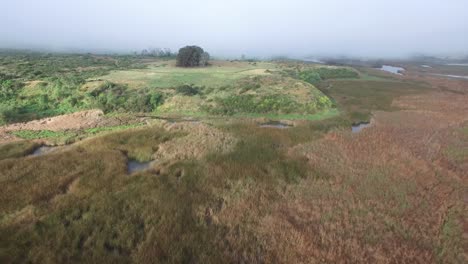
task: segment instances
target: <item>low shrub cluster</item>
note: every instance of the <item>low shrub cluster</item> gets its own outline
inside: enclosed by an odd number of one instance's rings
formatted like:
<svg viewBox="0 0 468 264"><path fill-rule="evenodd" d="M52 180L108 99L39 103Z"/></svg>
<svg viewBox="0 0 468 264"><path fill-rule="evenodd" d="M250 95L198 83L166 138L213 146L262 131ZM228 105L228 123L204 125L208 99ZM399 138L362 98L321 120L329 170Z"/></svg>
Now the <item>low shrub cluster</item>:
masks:
<svg viewBox="0 0 468 264"><path fill-rule="evenodd" d="M199 94L200 94L200 88L195 86L189 85L183 85L176 87L176 91L179 95L180 94L188 96L193 96Z"/></svg>
<svg viewBox="0 0 468 264"><path fill-rule="evenodd" d="M252 95L245 94L243 95L234 95L223 98L217 98L215 106L211 106L206 109L210 114L231 115L243 113L257 113L261 114L272 113L280 114L299 113L311 114L316 112L317 110L331 107L332 103L326 96L320 97L317 100L307 104L302 104L297 102L288 96L275 94L273 95L268 95L260 97Z"/></svg>
<svg viewBox="0 0 468 264"><path fill-rule="evenodd" d="M150 91L149 89L129 90L126 86L109 82L105 82L91 92L89 94L99 108L106 112L118 111L135 112L151 112L164 102L162 93Z"/></svg>
<svg viewBox="0 0 468 264"><path fill-rule="evenodd" d="M304 70L300 72L298 77L303 80L312 84L318 84L321 80L335 79L356 78L360 77L358 73L352 70L345 68L326 68L317 68Z"/></svg>

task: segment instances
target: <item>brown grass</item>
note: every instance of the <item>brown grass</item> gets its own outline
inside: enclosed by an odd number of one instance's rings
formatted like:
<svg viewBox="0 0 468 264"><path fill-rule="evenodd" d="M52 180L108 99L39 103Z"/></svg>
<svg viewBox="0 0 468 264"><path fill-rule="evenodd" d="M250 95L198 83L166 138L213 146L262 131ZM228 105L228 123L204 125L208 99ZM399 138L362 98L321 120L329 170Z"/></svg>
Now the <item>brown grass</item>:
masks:
<svg viewBox="0 0 468 264"><path fill-rule="evenodd" d="M43 263L124 262L147 263L375 263L466 263L466 214L467 158L463 151L467 141L467 117L466 98L452 92L435 90L424 94L403 93L403 97L384 89L398 87L385 81L374 101L366 97L371 87L365 87L367 93L351 92L356 102L362 102L361 109L373 111L373 125L357 134L351 134L348 119L343 117L313 122L298 122L295 127L287 129L261 128L254 122L215 123L215 127L202 124L178 124L148 127L111 133L85 140L63 151L38 157L11 158L0 161L0 184L4 186L0 195L0 259L2 263L22 262ZM147 161L161 150L171 161L149 171L128 175L126 165L128 157ZM376 101L385 102L380 108ZM383 95L391 95L393 102Z"/></svg>

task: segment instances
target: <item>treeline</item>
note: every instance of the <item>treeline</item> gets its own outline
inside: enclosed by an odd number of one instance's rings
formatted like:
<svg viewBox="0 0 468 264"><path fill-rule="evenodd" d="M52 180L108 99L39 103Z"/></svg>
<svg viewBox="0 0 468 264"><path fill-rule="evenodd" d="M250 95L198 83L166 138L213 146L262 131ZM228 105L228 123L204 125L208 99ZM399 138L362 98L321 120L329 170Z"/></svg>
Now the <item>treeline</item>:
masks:
<svg viewBox="0 0 468 264"><path fill-rule="evenodd" d="M139 54L136 52L135 51L135 55L139 55L144 57L148 57L167 58L175 58L177 55L177 53L173 52L168 48L162 48L164 49L158 48L153 48L149 49L143 49Z"/></svg>

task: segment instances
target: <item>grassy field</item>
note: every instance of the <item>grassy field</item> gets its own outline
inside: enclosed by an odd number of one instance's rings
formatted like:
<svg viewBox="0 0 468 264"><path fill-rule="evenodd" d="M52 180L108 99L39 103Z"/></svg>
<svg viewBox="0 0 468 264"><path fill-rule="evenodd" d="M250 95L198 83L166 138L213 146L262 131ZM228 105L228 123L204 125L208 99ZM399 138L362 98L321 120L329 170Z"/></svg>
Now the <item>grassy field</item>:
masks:
<svg viewBox="0 0 468 264"><path fill-rule="evenodd" d="M98 82L106 81L126 86L132 89L140 89L145 88L162 94L165 102L154 111L158 114L167 115L174 114L196 116L205 115L275 115L279 116L289 114L299 116L310 116L323 110L327 110L332 107L331 101L311 84L299 79L283 75L281 67L276 63L258 62L254 63L233 61L215 61L208 67L187 69L175 67L173 61L150 64L144 70L114 71L107 75L99 77L96 81L90 80L86 87L93 87L93 82ZM182 86L186 86L187 93L182 91Z"/></svg>
<svg viewBox="0 0 468 264"><path fill-rule="evenodd" d="M466 87L458 82L443 84L463 93L438 89L438 80L382 75L374 76L371 69L367 71L291 63L216 62L207 69L178 69L171 66L171 61L153 62L140 69L117 69L87 79L76 87L83 95L101 89L106 98L116 94L136 99L159 93L165 100L147 113L125 111L123 103L102 118L120 122L97 124L87 128L63 131L25 130L14 132L22 141L0 145L0 263L7 263L241 263L466 263L464 232L466 213L467 128ZM42 156L29 156L45 140L59 139L70 134L74 143ZM258 125L270 119L277 119L292 125L286 129L266 128ZM148 170L129 173L128 163L135 160L141 162L152 161ZM351 123L368 120L372 115L373 125L356 134L351 133ZM161 114L178 115L184 118L163 120L154 117ZM315 103L312 112L302 107ZM141 114L148 119L137 119Z"/></svg>
<svg viewBox="0 0 468 264"><path fill-rule="evenodd" d="M237 80L251 76L268 75L269 71L273 71L278 67L273 63L260 62L255 64L246 62L236 62L214 61L209 67L195 68L185 68L175 67L175 61L169 61L165 62L158 62L149 64L147 68L127 71L113 71L108 75L103 76L96 78L118 83L127 84L132 88L141 88L145 87L156 88L172 88L186 84L192 84L198 86L217 87L233 85Z"/></svg>
<svg viewBox="0 0 468 264"><path fill-rule="evenodd" d="M349 116L352 121L356 123L365 121L369 121L372 112L377 110L388 111L393 111L399 109L392 105L393 100L397 97L425 92L429 89L428 85L423 83L410 81L398 81L385 79L379 80L373 80L365 79L363 80L334 80L322 84L322 91L336 100L338 104Z"/></svg>

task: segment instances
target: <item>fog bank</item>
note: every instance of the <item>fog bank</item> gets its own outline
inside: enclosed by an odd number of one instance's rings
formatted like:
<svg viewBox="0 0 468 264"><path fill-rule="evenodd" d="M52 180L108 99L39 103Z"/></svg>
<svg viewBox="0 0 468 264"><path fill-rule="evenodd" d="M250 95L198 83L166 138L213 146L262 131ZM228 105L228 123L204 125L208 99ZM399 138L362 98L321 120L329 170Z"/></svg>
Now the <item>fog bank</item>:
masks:
<svg viewBox="0 0 468 264"><path fill-rule="evenodd" d="M177 49L188 44L200 45L215 56L270 56L275 55L304 56L308 55L325 56L343 55L377 57L395 57L416 54L468 54L468 0L424 0L402 1L350 0L346 1L336 0L321 1L317 0L259 0L255 1L241 0L229 2L213 0L185 1L181 0L163 1L141 0L124 1L108 0L83 0L79 1L65 0L17 0L0 3L1 14L0 19L0 48L36 48L58 51L127 52L153 47Z"/></svg>

